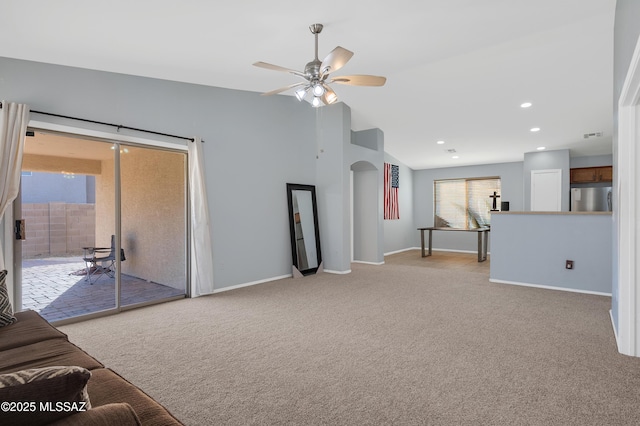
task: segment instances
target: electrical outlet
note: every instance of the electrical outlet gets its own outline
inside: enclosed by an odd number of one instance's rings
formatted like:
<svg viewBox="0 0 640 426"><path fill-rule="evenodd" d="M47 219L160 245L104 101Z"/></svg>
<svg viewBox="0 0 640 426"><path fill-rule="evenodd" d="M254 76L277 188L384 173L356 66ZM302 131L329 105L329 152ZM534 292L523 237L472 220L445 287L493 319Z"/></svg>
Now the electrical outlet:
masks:
<svg viewBox="0 0 640 426"><path fill-rule="evenodd" d="M566 260L565 268L569 270L572 270L574 268L574 264L573 260Z"/></svg>

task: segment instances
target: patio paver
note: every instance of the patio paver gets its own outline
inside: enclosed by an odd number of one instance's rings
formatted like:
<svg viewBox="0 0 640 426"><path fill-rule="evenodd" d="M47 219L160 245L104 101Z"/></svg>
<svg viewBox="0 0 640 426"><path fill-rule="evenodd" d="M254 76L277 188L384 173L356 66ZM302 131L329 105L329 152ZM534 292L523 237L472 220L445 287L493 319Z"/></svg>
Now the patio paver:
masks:
<svg viewBox="0 0 640 426"><path fill-rule="evenodd" d="M80 258L74 257L57 258L29 259L23 261L22 294L22 308L35 310L50 322L69 318L90 313L97 312L115 307L115 279L103 275L92 284L85 280L85 275L74 275L74 272L85 269L85 264ZM184 295L184 291L128 275L122 274L121 279L121 302L123 306Z"/></svg>

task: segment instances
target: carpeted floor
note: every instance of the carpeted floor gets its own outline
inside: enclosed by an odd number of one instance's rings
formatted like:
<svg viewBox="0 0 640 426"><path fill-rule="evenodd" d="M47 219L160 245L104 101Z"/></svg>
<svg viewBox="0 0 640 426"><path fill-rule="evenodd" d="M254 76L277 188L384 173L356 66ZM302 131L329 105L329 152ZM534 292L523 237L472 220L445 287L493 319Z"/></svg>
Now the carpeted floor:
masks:
<svg viewBox="0 0 640 426"><path fill-rule="evenodd" d="M188 425L246 425L250 424L329 425L427 424L436 425L636 425L640 420L640 361L617 353L609 315L611 300L606 297L488 283L489 264L470 261L476 255L462 255L448 266L444 256L422 259L416 250L386 257L385 266L353 264L351 275L334 275L325 273L300 279L287 279L195 299L173 302L61 327L71 340L147 392Z"/></svg>

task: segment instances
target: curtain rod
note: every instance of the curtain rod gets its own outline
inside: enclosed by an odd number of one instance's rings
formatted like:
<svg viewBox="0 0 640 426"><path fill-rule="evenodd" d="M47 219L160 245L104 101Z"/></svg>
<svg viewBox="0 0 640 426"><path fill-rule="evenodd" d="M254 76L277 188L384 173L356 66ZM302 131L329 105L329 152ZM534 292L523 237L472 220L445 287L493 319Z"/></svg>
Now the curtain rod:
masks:
<svg viewBox="0 0 640 426"><path fill-rule="evenodd" d="M158 135L170 137L189 141L194 142L194 138L192 138L154 131L148 130L110 123L92 120L57 114L32 110L29 112L38 114L51 116L85 122L109 126L116 127L119 132L120 129L124 129L153 134ZM0 101L0 109L2 109L2 104Z"/></svg>

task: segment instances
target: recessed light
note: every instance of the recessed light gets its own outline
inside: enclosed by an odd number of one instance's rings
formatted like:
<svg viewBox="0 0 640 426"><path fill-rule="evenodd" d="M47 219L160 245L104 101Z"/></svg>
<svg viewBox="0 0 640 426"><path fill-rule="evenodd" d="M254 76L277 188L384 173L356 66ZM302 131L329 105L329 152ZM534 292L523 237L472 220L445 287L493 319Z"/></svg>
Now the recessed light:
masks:
<svg viewBox="0 0 640 426"><path fill-rule="evenodd" d="M446 142L442 140L438 140L440 141L437 141L437 144L441 145L445 143Z"/></svg>
<svg viewBox="0 0 640 426"><path fill-rule="evenodd" d="M532 103L530 102L525 102L520 105L521 108L528 108L532 106Z"/></svg>
<svg viewBox="0 0 640 426"><path fill-rule="evenodd" d="M456 155L451 157L454 159L458 159L460 157Z"/></svg>
<svg viewBox="0 0 640 426"><path fill-rule="evenodd" d="M544 150L547 148L543 146L539 146L541 147L537 147L537 150L542 151L540 150Z"/></svg>
<svg viewBox="0 0 640 426"><path fill-rule="evenodd" d="M537 132L541 130L539 127L534 127L529 130L532 132Z"/></svg>

